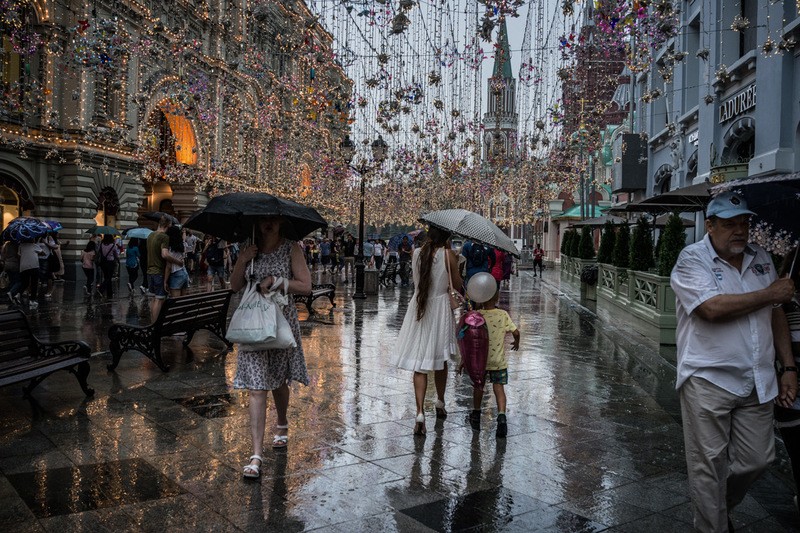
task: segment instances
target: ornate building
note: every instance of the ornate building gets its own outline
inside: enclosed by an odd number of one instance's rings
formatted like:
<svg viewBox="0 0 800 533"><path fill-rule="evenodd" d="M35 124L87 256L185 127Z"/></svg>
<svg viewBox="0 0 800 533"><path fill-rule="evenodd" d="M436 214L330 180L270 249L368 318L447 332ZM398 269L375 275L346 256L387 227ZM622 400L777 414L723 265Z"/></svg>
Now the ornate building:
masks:
<svg viewBox="0 0 800 533"><path fill-rule="evenodd" d="M232 190L269 190L295 198L308 194L316 177L331 174L325 167L347 131L351 83L333 59L332 38L318 23L302 0L228 0L210 1L98 0L90 4L73 0L6 0L0 19L0 192L3 227L16 216L27 214L62 222L62 239L73 242L63 252L72 269L89 230L95 223L124 229L139 224L142 212L165 211L183 219L205 204L209 195Z"/></svg>
<svg viewBox="0 0 800 533"><path fill-rule="evenodd" d="M492 77L488 81L488 109L483 118L484 134L484 145L483 160L489 164L496 165L517 157L518 114L516 108L516 81L513 77L511 63L511 56L505 19L503 19L499 29Z"/></svg>

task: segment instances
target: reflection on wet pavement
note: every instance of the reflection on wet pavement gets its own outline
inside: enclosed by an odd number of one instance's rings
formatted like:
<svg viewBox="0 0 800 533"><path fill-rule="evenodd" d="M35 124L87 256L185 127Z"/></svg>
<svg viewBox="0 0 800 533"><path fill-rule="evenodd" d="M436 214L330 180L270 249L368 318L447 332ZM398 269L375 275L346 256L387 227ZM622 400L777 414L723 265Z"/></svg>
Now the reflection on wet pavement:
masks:
<svg viewBox="0 0 800 533"><path fill-rule="evenodd" d="M231 389L237 352L226 353L220 340L201 331L186 350L178 336L164 339L162 349L171 372L164 374L143 356L131 351L113 374L105 371L108 327L115 321L148 323L148 309L143 297L86 303L67 284L64 304L43 304L32 323L45 339L84 338L95 350L89 382L97 390L95 399L86 400L70 375L52 375L38 388L31 403L22 399L19 386L0 389L0 522L7 531L383 531L690 531L691 519L681 433L670 368L652 345L621 321L594 313L558 284L557 272L547 271L543 283L524 271L500 297L523 333L520 352L509 352L508 438L496 440L494 398L488 388L478 432L470 428L471 385L451 369L446 400L449 418L435 419L432 382L426 406L428 435L423 439L412 436L415 412L410 374L386 364L412 292L404 288L383 289L379 297L355 302L339 293L335 310L318 301L319 314L300 313L311 386L292 388L288 450L266 452L260 481L242 480L241 469L250 453L246 392ZM732 516L738 531L789 531L797 528L791 490L785 481L785 464L770 470ZM273 412L268 413L267 436L276 423Z"/></svg>

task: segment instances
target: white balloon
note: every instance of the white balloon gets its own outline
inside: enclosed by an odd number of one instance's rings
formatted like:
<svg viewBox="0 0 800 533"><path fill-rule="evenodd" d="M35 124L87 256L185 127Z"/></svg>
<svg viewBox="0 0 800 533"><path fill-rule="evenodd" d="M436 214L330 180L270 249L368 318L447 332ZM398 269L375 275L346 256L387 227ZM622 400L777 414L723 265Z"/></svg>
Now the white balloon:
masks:
<svg viewBox="0 0 800 533"><path fill-rule="evenodd" d="M480 272L471 277L467 285L467 295L470 300L479 303L484 303L490 300L495 294L497 290L497 282L491 274L484 272Z"/></svg>

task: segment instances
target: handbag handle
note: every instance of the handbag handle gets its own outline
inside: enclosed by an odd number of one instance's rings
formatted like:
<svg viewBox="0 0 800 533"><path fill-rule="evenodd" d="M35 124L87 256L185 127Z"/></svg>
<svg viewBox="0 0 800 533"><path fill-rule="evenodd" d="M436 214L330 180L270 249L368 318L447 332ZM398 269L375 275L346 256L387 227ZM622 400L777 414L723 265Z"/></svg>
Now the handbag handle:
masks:
<svg viewBox="0 0 800 533"><path fill-rule="evenodd" d="M452 283L452 277L450 271L449 263L449 259L446 248L447 247L443 248L444 253L444 257L448 282L449 289L452 294L454 290Z"/></svg>

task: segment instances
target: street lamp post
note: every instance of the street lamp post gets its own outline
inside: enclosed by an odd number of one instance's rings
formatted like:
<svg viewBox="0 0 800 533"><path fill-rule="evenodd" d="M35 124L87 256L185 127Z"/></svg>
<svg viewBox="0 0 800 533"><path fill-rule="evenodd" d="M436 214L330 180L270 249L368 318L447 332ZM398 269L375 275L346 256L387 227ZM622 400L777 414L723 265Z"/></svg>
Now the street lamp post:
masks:
<svg viewBox="0 0 800 533"><path fill-rule="evenodd" d="M364 286L364 271L366 267L364 255L364 210L366 178L367 174L376 169L381 165L386 156L388 146L380 134L377 139L371 143L371 148L373 160L372 166L365 161L362 161L361 165L357 168L351 166L360 176L359 228L358 237L358 247L355 268L355 291L353 295L353 299L365 299ZM355 152L355 147L348 135L341 145L344 157L348 159L348 164Z"/></svg>

